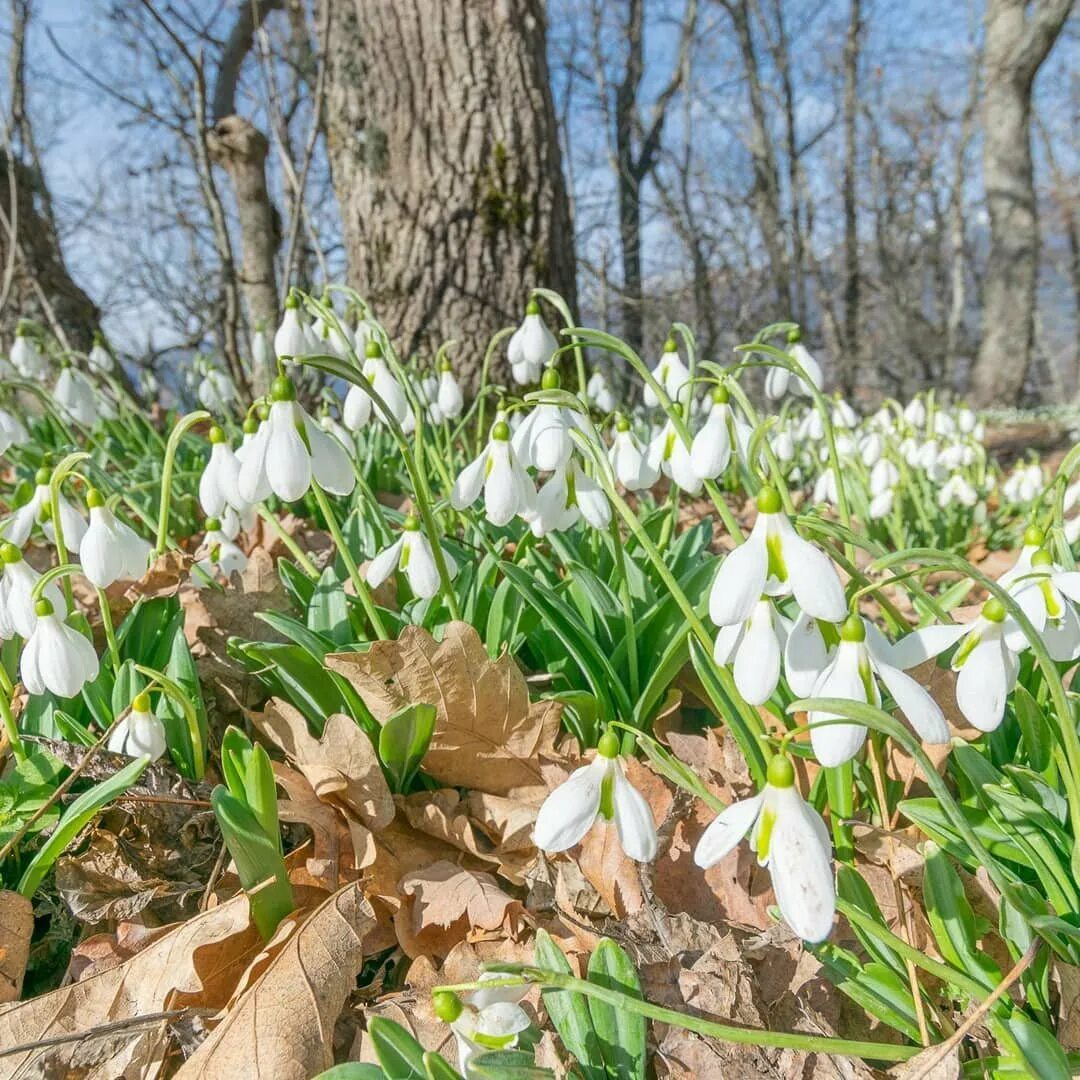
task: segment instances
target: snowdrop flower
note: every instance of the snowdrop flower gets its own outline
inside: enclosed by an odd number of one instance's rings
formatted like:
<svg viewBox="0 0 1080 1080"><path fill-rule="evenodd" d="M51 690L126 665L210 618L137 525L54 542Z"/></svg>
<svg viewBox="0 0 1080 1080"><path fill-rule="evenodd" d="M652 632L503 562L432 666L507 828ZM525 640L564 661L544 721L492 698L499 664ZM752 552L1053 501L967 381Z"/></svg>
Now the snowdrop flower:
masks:
<svg viewBox="0 0 1080 1080"><path fill-rule="evenodd" d="M320 315L314 321L309 330L317 345L319 351L345 360L350 356L352 342L346 338L345 333L338 324L328 322ZM324 304L328 299L324 297Z"/></svg>
<svg viewBox="0 0 1080 1080"><path fill-rule="evenodd" d="M1080 571L1066 571L1055 564L1049 551L1040 548L1030 557L1027 574L1014 577L1010 580L1008 588L1043 640L1053 660L1061 662L1071 661L1080 656L1080 619L1074 606L1080 597ZM1016 622L1010 621L1005 632L1006 645L1017 654L1030 644Z"/></svg>
<svg viewBox="0 0 1080 1080"><path fill-rule="evenodd" d="M22 421L6 410L0 408L0 454L4 453L13 446L18 447L26 444L30 440L30 436Z"/></svg>
<svg viewBox="0 0 1080 1080"><path fill-rule="evenodd" d="M807 384L807 380L819 389L824 381L820 365L801 342L801 330L795 329L788 334L788 353L792 361L799 366L805 374L805 378L794 375L786 368L778 367L769 367L766 378L765 389L767 397L773 400L778 400L784 396L790 387L797 393L807 397L813 396Z"/></svg>
<svg viewBox="0 0 1080 1080"><path fill-rule="evenodd" d="M343 425L328 412L324 412L319 418L319 422L324 431L339 442L348 453L354 446L353 438Z"/></svg>
<svg viewBox="0 0 1080 1080"><path fill-rule="evenodd" d="M689 382L691 374L679 356L676 342L671 337L664 342L662 355L652 371L653 378L664 390L668 398L673 402L680 402L680 395ZM650 385L646 384L643 390L643 402L648 407L656 407L661 403Z"/></svg>
<svg viewBox="0 0 1080 1080"><path fill-rule="evenodd" d="M771 697L779 681L783 648L787 631L769 599L760 599L747 622L731 624L722 628L716 638L714 656L717 663L723 665L734 661L733 672L735 684L746 702L754 706L764 704Z"/></svg>
<svg viewBox="0 0 1080 1080"><path fill-rule="evenodd" d="M841 397L837 396L833 402L832 415L832 424L837 428L855 429L858 425L858 416L849 404Z"/></svg>
<svg viewBox="0 0 1080 1080"><path fill-rule="evenodd" d="M871 495L878 496L894 487L900 481L900 475L898 467L890 459L882 458L871 469L869 481Z"/></svg>
<svg viewBox="0 0 1080 1080"><path fill-rule="evenodd" d="M963 715L972 726L984 732L994 731L1002 722L1007 697L1016 683L1019 665L1015 651L1009 647L1007 638L1012 638L1018 627L999 600L993 597L984 604L979 618L968 624L937 625L915 630L891 646L888 651L891 662L902 668L911 668L961 642L951 661L952 670L959 673L956 685L956 701Z"/></svg>
<svg viewBox="0 0 1080 1080"><path fill-rule="evenodd" d="M968 507L974 506L978 499L978 494L974 487L959 473L954 473L940 490L937 497L938 505L942 510L953 504Z"/></svg>
<svg viewBox="0 0 1080 1080"><path fill-rule="evenodd" d="M274 353L277 358L292 358L307 355L307 340L303 323L301 318L299 298L292 293L286 299L282 320L274 336Z"/></svg>
<svg viewBox="0 0 1080 1080"><path fill-rule="evenodd" d="M581 415L567 407L541 402L528 415L514 433L512 441L515 454L523 466L531 466L542 472L550 472L565 466L575 448L571 432L577 430L587 437L592 438L592 431ZM549 367L543 374L541 385L543 390L554 390L560 387L559 373Z"/></svg>
<svg viewBox="0 0 1080 1080"><path fill-rule="evenodd" d="M596 369L589 378L586 387L586 396L591 404L602 413L607 414L614 412L618 404L617 400L603 372Z"/></svg>
<svg viewBox="0 0 1080 1080"><path fill-rule="evenodd" d="M205 514L217 517L229 506L237 510L246 509L246 504L238 492L240 462L228 443L224 431L215 425L209 432L211 455L199 481L199 502Z"/></svg>
<svg viewBox="0 0 1080 1080"><path fill-rule="evenodd" d="M595 529L606 529L611 522L611 508L606 496L597 482L586 474L575 460L557 469L537 494L535 517L531 520L532 530L537 537L570 528L582 517Z"/></svg>
<svg viewBox="0 0 1080 1080"><path fill-rule="evenodd" d="M106 346L104 340L100 332L95 332L93 345L87 357L89 369L99 376L106 376L113 373L116 365L113 356Z"/></svg>
<svg viewBox="0 0 1080 1080"><path fill-rule="evenodd" d="M915 428L921 428L925 425L927 418L927 409L921 397L914 397L903 410L904 419Z"/></svg>
<svg viewBox="0 0 1080 1080"><path fill-rule="evenodd" d="M50 469L44 468L38 470L35 479L35 489L29 501L18 509L0 524L0 536L19 547L24 546L30 536L35 524L40 523L47 539L55 543L55 531L50 520L51 510ZM65 545L69 552L78 552L88 524L61 492L58 496L59 514Z"/></svg>
<svg viewBox="0 0 1080 1080"><path fill-rule="evenodd" d="M956 429L956 425L952 417L947 413L942 410L938 410L935 414L934 419L934 434L941 436L948 436L953 434Z"/></svg>
<svg viewBox="0 0 1080 1080"><path fill-rule="evenodd" d="M109 752L135 758L146 756L152 761L160 758L167 752L167 740L163 721L152 713L149 695L144 692L136 695L126 716L114 725L106 745Z"/></svg>
<svg viewBox="0 0 1080 1080"><path fill-rule="evenodd" d="M670 415L660 430L650 443L648 449L650 464L656 466L678 486L690 494L695 495L701 491L703 483L693 466L690 448L677 430ZM681 407L676 403L671 407L677 412L681 412Z"/></svg>
<svg viewBox="0 0 1080 1080"><path fill-rule="evenodd" d="M464 397L461 388L456 379L450 361L445 359L440 361L436 402L443 417L447 419L456 419L462 414L464 407Z"/></svg>
<svg viewBox="0 0 1080 1080"><path fill-rule="evenodd" d="M1031 525L1024 531L1022 546L1015 562L1012 567L1000 576L998 583L1004 588L1009 588L1016 579L1031 572L1033 558L1036 552L1040 550L1045 542L1045 532L1036 525Z"/></svg>
<svg viewBox="0 0 1080 1080"><path fill-rule="evenodd" d="M793 931L804 940L814 943L827 939L833 924L836 904L829 833L821 817L803 798L795 784L795 771L790 759L781 751L769 761L765 789L755 797L732 804L720 814L702 835L694 854L695 863L704 870L712 867L733 850L749 831L751 847L757 854L759 864L768 868L780 912Z"/></svg>
<svg viewBox="0 0 1080 1080"><path fill-rule="evenodd" d="M789 430L785 428L777 433L771 441L772 448L779 462L786 463L793 461L796 455L794 440Z"/></svg>
<svg viewBox="0 0 1080 1080"><path fill-rule="evenodd" d="M966 434L970 434L974 432L977 425L977 417L974 411L965 405L960 407L957 413L957 426L961 433Z"/></svg>
<svg viewBox="0 0 1080 1080"><path fill-rule="evenodd" d="M243 573L248 563L248 557L241 548L224 533L221 521L216 518L207 518L205 522L205 534L199 550L205 554L194 566L197 573L192 575L192 581L198 589L205 586L207 579L213 579L219 574L229 580L234 573Z"/></svg>
<svg viewBox="0 0 1080 1080"><path fill-rule="evenodd" d="M1025 503L1032 502L1042 493L1044 486L1044 479L1041 466L1035 463L1026 466L1018 465L1002 485L1002 492L1010 502Z"/></svg>
<svg viewBox="0 0 1080 1080"><path fill-rule="evenodd" d="M53 392L54 399L64 414L83 426L91 427L98 417L98 393L85 375L65 365L58 376Z"/></svg>
<svg viewBox="0 0 1080 1080"><path fill-rule="evenodd" d="M430 599L439 593L441 583L430 543L421 530L418 520L410 515L404 519L401 536L392 544L374 557L368 566L365 575L367 582L373 589L379 587L397 569L403 571L414 595L421 599ZM448 571L452 577L456 571L456 566L450 556L443 552Z"/></svg>
<svg viewBox="0 0 1080 1080"><path fill-rule="evenodd" d="M519 1035L531 1025L530 1016L516 1003L526 991L526 987L495 987L488 989L479 989L470 993L467 1004L451 991L440 991L433 995L433 1009L438 1017L449 1024L456 1038L459 1057L459 1071L464 1076L470 1075L469 1064L475 1055L496 1050L511 1050L517 1045ZM498 979L502 976L495 972L481 974L479 981Z"/></svg>
<svg viewBox="0 0 1080 1080"><path fill-rule="evenodd" d="M861 437L858 442L858 451L863 464L870 469L874 468L881 460L884 449L884 440L881 434L875 431L870 431Z"/></svg>
<svg viewBox="0 0 1080 1080"><path fill-rule="evenodd" d="M506 525L516 515L535 511L536 494L528 474L517 459L510 441L510 428L506 421L500 419L493 425L488 443L478 457L464 469L455 482L451 494L451 504L458 510L463 510L474 503L483 492L486 516L491 524L498 526Z"/></svg>
<svg viewBox="0 0 1080 1080"><path fill-rule="evenodd" d="M813 692L814 697L843 699L880 706L881 696L877 685L880 680L923 741L934 744L943 744L949 741L949 732L941 709L925 689L893 663L888 641L869 621L853 613L842 625L837 653L819 678ZM821 724L838 719L833 713L813 711L809 716L811 739L815 755L823 767L840 765L855 756L865 740L866 728L855 722Z"/></svg>
<svg viewBox="0 0 1080 1080"><path fill-rule="evenodd" d="M651 488L657 481L660 474L659 464L652 461L633 433L628 419L621 416L616 419L614 438L609 451L609 461L616 478L627 491L636 491Z"/></svg>
<svg viewBox="0 0 1080 1080"><path fill-rule="evenodd" d="M810 408L804 416L797 429L797 436L801 440L821 441L824 437L824 422L820 413L816 408ZM769 369L773 370L784 370L782 369Z"/></svg>
<svg viewBox="0 0 1080 1080"><path fill-rule="evenodd" d="M20 325L16 330L16 336L10 352L10 362L20 377L30 381L44 380L49 375L49 361L39 350L36 341L25 326Z"/></svg>
<svg viewBox="0 0 1080 1080"><path fill-rule="evenodd" d="M96 678L99 668L98 657L90 641L76 630L66 624L49 598L43 597L35 603L36 624L22 652L19 669L21 679L28 693L34 695L48 691L62 698L73 698L81 692L86 683Z"/></svg>
<svg viewBox="0 0 1080 1080"><path fill-rule="evenodd" d="M547 326L541 314L539 303L531 299L527 306L525 316L521 324L511 337L508 346L508 356L514 381L520 385L532 384L539 380L543 369L549 364L558 347L558 342Z"/></svg>
<svg viewBox="0 0 1080 1080"><path fill-rule="evenodd" d="M362 374L390 414L399 425L404 425L411 417L412 411L405 393L388 365L378 340L372 339L367 342ZM346 426L355 433L372 413L373 401L369 394L360 386L353 385L346 398L344 416ZM376 422L386 424L386 417L382 408L374 408Z"/></svg>
<svg viewBox="0 0 1080 1080"><path fill-rule="evenodd" d="M237 390L230 377L223 371L212 367L205 373L198 386L196 393L200 404L206 409L214 413L223 413L228 411L237 398Z"/></svg>
<svg viewBox="0 0 1080 1080"><path fill-rule="evenodd" d="M718 386L712 393L710 410L704 425L694 438L691 446L690 459L693 472L701 479L714 479L724 472L730 462L733 449L741 447L745 456L752 434L747 425L738 420L729 403L729 393L726 387Z"/></svg>
<svg viewBox="0 0 1080 1080"><path fill-rule="evenodd" d="M831 466L820 474L814 486L812 498L816 502L825 502L834 506L839 503L839 490L835 472Z"/></svg>
<svg viewBox="0 0 1080 1080"><path fill-rule="evenodd" d="M757 498L758 517L748 539L726 556L715 578L710 595L710 616L717 627L746 622L763 594L778 596L793 594L801 610L813 618L833 622L842 621L847 610L842 586L831 561L826 554L799 536L782 510L780 497L774 488L763 488Z"/></svg>
<svg viewBox="0 0 1080 1080"><path fill-rule="evenodd" d="M3 565L3 574L0 578L0 640L7 640L17 634L26 640L33 633L37 620L32 592L41 575L23 559L21 551L13 543L4 543L0 548L0 561ZM43 595L53 603L54 607L63 607L63 599L59 586L55 580L44 586Z"/></svg>
<svg viewBox="0 0 1080 1080"><path fill-rule="evenodd" d="M303 497L314 479L323 490L339 495L349 495L355 486L355 476L348 454L338 441L327 434L296 400L295 386L288 376L278 376L272 384L269 417L243 452L237 487L239 496L246 503L252 504L264 501L273 493L287 503Z"/></svg>
<svg viewBox="0 0 1080 1080"><path fill-rule="evenodd" d="M600 739L594 760L574 771L566 781L549 793L538 814L534 829L534 844L547 854L565 851L579 843L598 820L615 824L622 849L627 856L639 862L649 862L656 857L658 842L656 828L648 802L627 779L618 756L619 737L609 730Z"/></svg>
<svg viewBox="0 0 1080 1080"><path fill-rule="evenodd" d="M88 492L87 503L89 508L90 522L82 541L79 552L83 573L96 587L104 589L117 580L139 580L146 571L152 551L151 544L139 536L109 509L100 493L92 489Z"/></svg>
<svg viewBox="0 0 1080 1080"><path fill-rule="evenodd" d="M888 488L872 497L868 509L868 515L871 520L879 520L889 515L893 509L895 496L892 488Z"/></svg>

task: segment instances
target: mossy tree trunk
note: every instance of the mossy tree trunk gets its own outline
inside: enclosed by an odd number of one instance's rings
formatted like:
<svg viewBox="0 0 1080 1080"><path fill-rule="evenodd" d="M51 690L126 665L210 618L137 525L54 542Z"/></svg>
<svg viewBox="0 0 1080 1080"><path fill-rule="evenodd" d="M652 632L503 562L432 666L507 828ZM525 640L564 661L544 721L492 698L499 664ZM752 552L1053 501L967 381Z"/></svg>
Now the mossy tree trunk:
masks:
<svg viewBox="0 0 1080 1080"><path fill-rule="evenodd" d="M573 239L546 57L543 3L533 0L333 0L325 43L327 74L324 120L333 179L341 210L351 283L372 305L404 357L421 350L429 355L447 338L462 343L451 354L460 375L475 388L485 343L498 328L519 321L532 286L558 289L575 307Z"/></svg>

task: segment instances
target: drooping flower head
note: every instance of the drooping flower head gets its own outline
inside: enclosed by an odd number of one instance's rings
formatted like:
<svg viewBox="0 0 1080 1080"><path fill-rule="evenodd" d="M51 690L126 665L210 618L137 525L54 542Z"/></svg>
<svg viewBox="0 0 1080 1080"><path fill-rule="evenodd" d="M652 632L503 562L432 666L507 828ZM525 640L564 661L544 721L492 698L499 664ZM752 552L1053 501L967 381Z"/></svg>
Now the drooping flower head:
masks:
<svg viewBox="0 0 1080 1080"><path fill-rule="evenodd" d="M508 356L514 381L520 385L527 385L538 381L544 368L549 365L558 347L558 342L547 326L542 316L539 304L536 300L529 300L523 322L511 337L508 346Z"/></svg>
<svg viewBox="0 0 1080 1080"><path fill-rule="evenodd" d="M65 622L51 599L44 596L35 603L36 624L21 654L19 672L28 694L40 694L48 691L62 698L72 698L79 694L85 685L98 675L99 661L92 644L85 636Z"/></svg>
<svg viewBox="0 0 1080 1080"><path fill-rule="evenodd" d="M164 724L151 710L150 696L143 692L136 695L126 716L115 725L109 737L107 748L110 752L135 758L146 756L152 761L160 758L167 752L167 739Z"/></svg>
<svg viewBox="0 0 1080 1080"><path fill-rule="evenodd" d="M118 580L139 580L146 571L153 547L113 513L100 493L92 488L87 494L90 522L79 549L80 560L85 576L97 587L106 588Z"/></svg>
<svg viewBox="0 0 1080 1080"><path fill-rule="evenodd" d="M470 506L483 494L487 520L497 526L507 525L516 515L535 512L536 493L529 475L518 460L511 443L510 424L499 418L492 427L488 443L478 457L464 469L455 482L451 492L451 504L458 510L463 510Z"/></svg>

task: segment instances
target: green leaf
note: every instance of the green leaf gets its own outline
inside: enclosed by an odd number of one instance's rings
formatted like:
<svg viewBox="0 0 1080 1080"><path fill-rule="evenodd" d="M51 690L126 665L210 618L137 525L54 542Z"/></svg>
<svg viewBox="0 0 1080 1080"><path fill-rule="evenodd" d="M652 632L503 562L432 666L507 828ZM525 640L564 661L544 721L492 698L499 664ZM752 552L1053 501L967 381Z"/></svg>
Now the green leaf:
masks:
<svg viewBox="0 0 1080 1080"><path fill-rule="evenodd" d="M424 1059L424 1050L420 1043L398 1024L383 1017L373 1017L368 1024L368 1032L378 1060L388 1080L428 1080Z"/></svg>
<svg viewBox="0 0 1080 1080"><path fill-rule="evenodd" d="M18 885L18 891L29 898L34 894L53 864L102 808L124 792L138 780L149 763L149 757L142 757L133 761L108 779L98 784L75 799L64 812L56 828L28 865Z"/></svg>
<svg viewBox="0 0 1080 1080"><path fill-rule="evenodd" d="M1028 761L1034 770L1041 771L1047 768L1051 760L1054 744L1054 739L1045 713L1025 687L1021 684L1017 684L1013 693L1012 705L1023 737Z"/></svg>
<svg viewBox="0 0 1080 1080"><path fill-rule="evenodd" d="M1048 1031L1017 1009L1007 1021L1009 1030L1022 1051L1030 1075L1043 1080L1067 1080L1073 1074L1068 1059L1059 1041Z"/></svg>
<svg viewBox="0 0 1080 1080"><path fill-rule="evenodd" d="M408 706L389 718L379 731L378 742L378 752L380 760L387 771L393 793L406 793L421 763L430 743L437 717L437 711L433 705L421 703Z"/></svg>
<svg viewBox="0 0 1080 1080"><path fill-rule="evenodd" d="M455 1069L440 1055L431 1051L426 1051L423 1056L426 1080L462 1080L461 1074Z"/></svg>
<svg viewBox="0 0 1080 1080"><path fill-rule="evenodd" d="M489 1051L475 1057L469 1062L468 1073L469 1080L547 1080L556 1076L553 1071L536 1066L533 1055L527 1051L517 1050Z"/></svg>
<svg viewBox="0 0 1080 1080"><path fill-rule="evenodd" d="M589 1010L610 1080L645 1080L647 1023L644 1017L618 1008L591 996L588 1000ZM590 957L587 976L590 983L642 1000L643 996L636 969L626 952L611 939L602 938Z"/></svg>
<svg viewBox="0 0 1080 1080"><path fill-rule="evenodd" d="M363 1063L345 1063L333 1067L317 1075L313 1080L386 1080L386 1075L381 1068L375 1065Z"/></svg>
<svg viewBox="0 0 1080 1080"><path fill-rule="evenodd" d="M542 993L543 1004L566 1049L574 1058L585 1080L606 1080L607 1073L587 1000L579 991L544 989ZM567 975L574 974L565 956L548 933L542 929L537 931L535 943L535 962L538 968Z"/></svg>
<svg viewBox="0 0 1080 1080"><path fill-rule="evenodd" d="M332 567L326 567L316 585L307 612L307 625L310 630L331 640L336 647L352 641L354 637L349 615L349 605L343 586L335 574Z"/></svg>

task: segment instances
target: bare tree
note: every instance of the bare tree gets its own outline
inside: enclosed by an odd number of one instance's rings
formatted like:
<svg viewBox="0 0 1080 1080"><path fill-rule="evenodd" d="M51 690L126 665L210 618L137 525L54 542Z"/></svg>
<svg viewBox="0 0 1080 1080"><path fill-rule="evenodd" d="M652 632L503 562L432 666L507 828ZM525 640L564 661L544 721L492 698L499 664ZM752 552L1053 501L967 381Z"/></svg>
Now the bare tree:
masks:
<svg viewBox="0 0 1080 1080"><path fill-rule="evenodd" d="M981 404L1015 400L1024 383L1032 353L1039 245L1030 130L1032 87L1037 72L1053 46L1072 6L1072 0L1038 0L1030 9L1026 0L988 0L986 12L983 173L990 219L991 246L983 288L982 340L972 377L972 393Z"/></svg>

